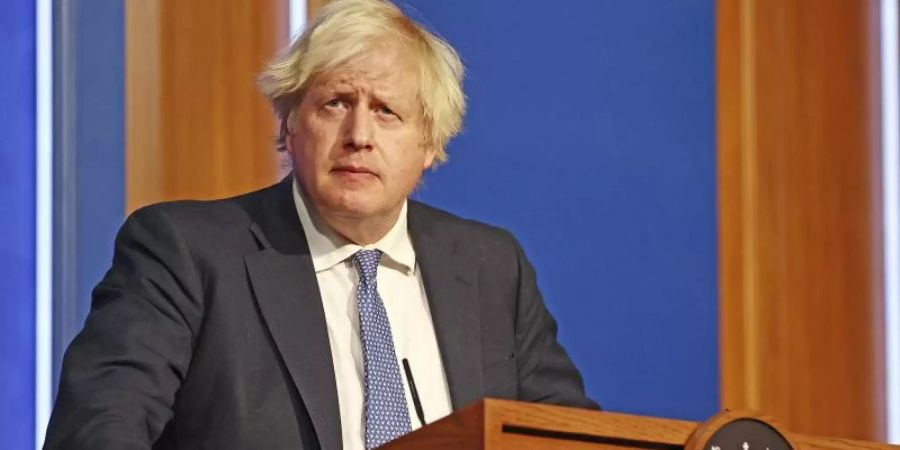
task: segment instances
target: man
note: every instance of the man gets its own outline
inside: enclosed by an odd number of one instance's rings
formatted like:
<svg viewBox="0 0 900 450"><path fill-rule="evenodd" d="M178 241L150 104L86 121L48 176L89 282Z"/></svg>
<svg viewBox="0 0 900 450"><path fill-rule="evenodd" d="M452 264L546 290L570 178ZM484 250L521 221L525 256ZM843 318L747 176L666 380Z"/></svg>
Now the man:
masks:
<svg viewBox="0 0 900 450"><path fill-rule="evenodd" d="M144 208L128 218L117 238L112 268L96 288L86 325L66 354L59 393L47 435L47 449L127 449L374 448L487 396L596 408L585 395L579 374L556 339L555 323L543 304L533 270L511 234L407 200L425 170L446 159L445 143L459 131L465 104L461 88L462 66L451 47L410 20L396 6L381 0L337 0L330 3L309 29L265 71L260 84L283 122L279 145L290 156L294 174L277 185L235 198L209 202L174 202ZM417 384L423 416L416 415L409 382Z"/></svg>

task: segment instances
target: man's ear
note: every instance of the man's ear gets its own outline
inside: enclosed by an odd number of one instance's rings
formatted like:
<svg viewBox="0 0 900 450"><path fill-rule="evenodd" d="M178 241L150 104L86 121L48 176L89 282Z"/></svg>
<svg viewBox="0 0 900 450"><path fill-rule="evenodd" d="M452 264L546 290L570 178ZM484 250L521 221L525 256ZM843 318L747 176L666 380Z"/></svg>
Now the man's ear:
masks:
<svg viewBox="0 0 900 450"><path fill-rule="evenodd" d="M288 153L292 154L294 149L292 148L293 144L292 138L294 137L296 129L296 125L294 122L296 116L292 113L282 120L282 134L284 137L284 148Z"/></svg>
<svg viewBox="0 0 900 450"><path fill-rule="evenodd" d="M423 168L424 171L432 167L437 154L437 150L432 146L430 145L425 148L426 153Z"/></svg>

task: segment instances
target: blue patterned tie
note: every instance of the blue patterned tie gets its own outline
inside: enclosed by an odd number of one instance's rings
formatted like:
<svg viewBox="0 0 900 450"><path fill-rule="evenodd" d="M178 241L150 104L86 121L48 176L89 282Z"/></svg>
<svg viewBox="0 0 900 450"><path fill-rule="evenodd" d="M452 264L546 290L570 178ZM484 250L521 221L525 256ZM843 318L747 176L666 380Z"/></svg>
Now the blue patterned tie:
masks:
<svg viewBox="0 0 900 450"><path fill-rule="evenodd" d="M365 414L365 437L366 449L373 449L409 432L411 427L403 385L396 357L390 325L384 305L377 291L377 270L382 253L377 250L362 250L353 255L353 261L359 273L358 305L364 365L365 396L364 400Z"/></svg>

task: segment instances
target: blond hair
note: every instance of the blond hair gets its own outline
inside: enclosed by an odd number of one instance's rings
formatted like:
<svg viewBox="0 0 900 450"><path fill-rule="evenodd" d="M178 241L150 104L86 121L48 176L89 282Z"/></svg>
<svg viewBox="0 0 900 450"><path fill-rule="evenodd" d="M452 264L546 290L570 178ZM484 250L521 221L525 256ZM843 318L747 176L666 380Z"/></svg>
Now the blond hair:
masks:
<svg viewBox="0 0 900 450"><path fill-rule="evenodd" d="M467 103L462 88L463 66L456 52L448 43L408 17L395 5L387 0L333 0L324 6L311 24L283 53L270 62L258 80L259 89L270 101L282 124L278 142L278 149L284 151L288 124L295 106L299 103L312 80L318 75L346 63L374 49L378 42L390 37L410 50L419 67L419 98L422 108L426 144L436 151L436 160L441 163L447 160L446 145L450 139L459 133Z"/></svg>

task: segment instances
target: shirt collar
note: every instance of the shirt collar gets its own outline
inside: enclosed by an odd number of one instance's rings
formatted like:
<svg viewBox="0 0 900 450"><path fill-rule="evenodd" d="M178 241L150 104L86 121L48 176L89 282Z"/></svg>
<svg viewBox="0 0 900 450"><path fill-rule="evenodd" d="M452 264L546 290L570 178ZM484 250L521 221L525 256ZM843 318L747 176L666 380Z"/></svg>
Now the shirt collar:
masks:
<svg viewBox="0 0 900 450"><path fill-rule="evenodd" d="M383 258L382 262L385 266L397 269L407 274L413 274L415 267L415 254L407 227L407 201L404 202L398 219L389 231L378 241L369 245L361 246L351 242L341 236L324 223L299 188L299 184L294 177L293 184L293 196L295 205L309 248L314 268L317 273L325 271L346 260L358 251L376 249L381 251L387 258Z"/></svg>

